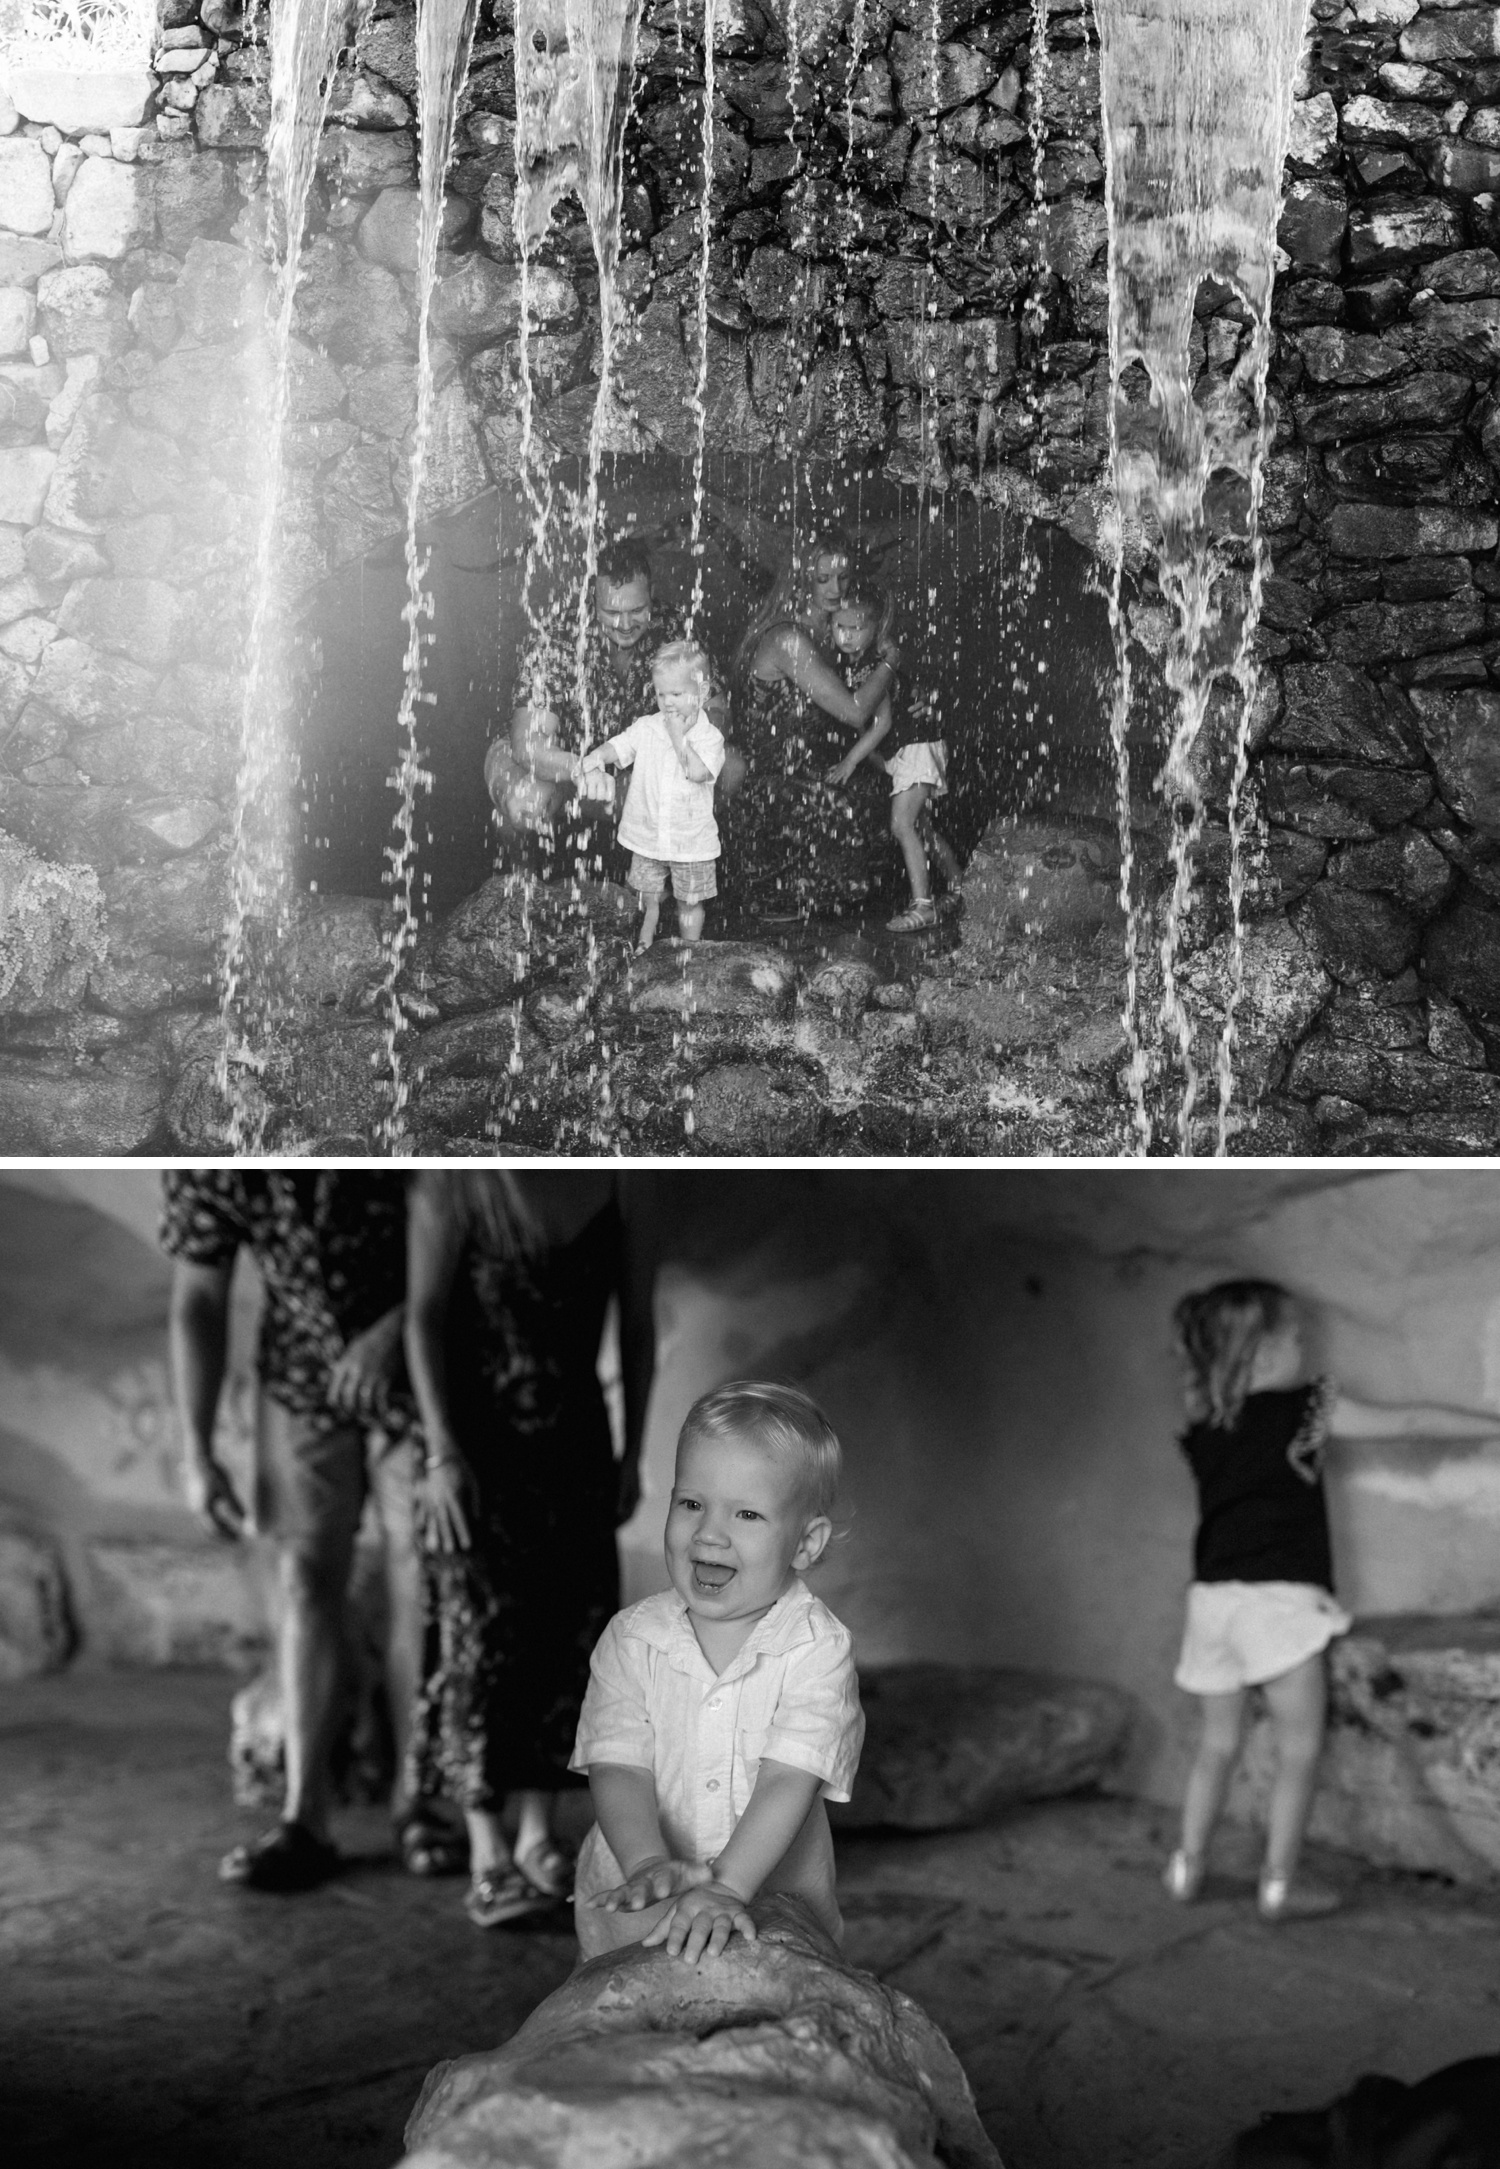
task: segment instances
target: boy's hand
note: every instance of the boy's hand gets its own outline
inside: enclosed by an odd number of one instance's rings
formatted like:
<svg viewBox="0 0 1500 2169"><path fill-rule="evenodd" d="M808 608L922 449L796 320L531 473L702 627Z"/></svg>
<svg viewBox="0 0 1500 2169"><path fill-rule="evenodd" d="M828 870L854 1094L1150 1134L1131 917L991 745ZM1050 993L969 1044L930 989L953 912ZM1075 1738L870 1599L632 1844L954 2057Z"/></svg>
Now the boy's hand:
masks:
<svg viewBox="0 0 1500 2169"><path fill-rule="evenodd" d="M747 1942L757 1941L757 1932L743 1895L724 1884L710 1880L687 1890L671 1909L642 1940L643 1948L665 1944L668 1954L695 1965L703 1956L719 1956L737 1931Z"/></svg>
<svg viewBox="0 0 1500 2169"><path fill-rule="evenodd" d="M641 1863L620 1886L593 1896L586 1902L593 1908L612 1911L641 1911L687 1891L693 1881L702 1881L708 1871L663 1856L658 1859Z"/></svg>

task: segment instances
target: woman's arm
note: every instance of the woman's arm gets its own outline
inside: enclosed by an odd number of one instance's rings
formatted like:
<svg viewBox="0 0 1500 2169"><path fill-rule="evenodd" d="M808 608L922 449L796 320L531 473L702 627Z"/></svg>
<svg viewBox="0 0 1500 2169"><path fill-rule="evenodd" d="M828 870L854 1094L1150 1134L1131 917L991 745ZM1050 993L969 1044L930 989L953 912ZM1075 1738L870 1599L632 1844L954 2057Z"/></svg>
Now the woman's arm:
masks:
<svg viewBox="0 0 1500 2169"><path fill-rule="evenodd" d="M1340 1391L1335 1393L1329 1412L1329 1434L1338 1439L1380 1440L1415 1435L1432 1439L1471 1440L1492 1439L1500 1441L1500 1412L1460 1408L1442 1404L1418 1403L1379 1404L1361 1401Z"/></svg>
<svg viewBox="0 0 1500 2169"><path fill-rule="evenodd" d="M407 1291L405 1341L408 1369L421 1418L424 1440L428 1515L439 1549L468 1548L469 1534L463 1502L466 1465L452 1425L446 1360L445 1331L448 1306L463 1246L464 1231L449 1179L436 1171L413 1177L408 1196Z"/></svg>
<svg viewBox="0 0 1500 2169"><path fill-rule="evenodd" d="M832 668L823 660L806 634L796 626L778 626L766 634L756 658L769 654L780 666L781 674L809 699L839 721L863 730L888 694L895 674L895 665L885 657L855 693L850 691Z"/></svg>

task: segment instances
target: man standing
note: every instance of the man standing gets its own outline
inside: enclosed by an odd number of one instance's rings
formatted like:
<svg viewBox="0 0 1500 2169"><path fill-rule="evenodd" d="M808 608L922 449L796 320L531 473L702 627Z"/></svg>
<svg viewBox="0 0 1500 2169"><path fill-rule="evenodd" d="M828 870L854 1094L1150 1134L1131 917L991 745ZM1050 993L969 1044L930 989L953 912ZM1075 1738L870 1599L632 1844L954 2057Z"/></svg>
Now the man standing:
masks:
<svg viewBox="0 0 1500 2169"><path fill-rule="evenodd" d="M574 856L603 856L607 867L613 847L613 792L591 797L579 774L585 722L579 706L577 661L565 637L538 642L522 665L522 681L508 735L492 742L485 760L485 780L507 841L534 834L559 845L559 871L571 872ZM680 617L655 602L650 554L639 537L627 537L602 553L594 585L594 613L585 635L583 678L588 700L588 742L598 744L657 707L650 666L657 649L683 635ZM708 703L709 718L721 732L727 730L728 703L717 684ZM743 761L730 749L720 790L731 790L743 772Z"/></svg>
<svg viewBox="0 0 1500 2169"><path fill-rule="evenodd" d="M400 1769L420 1662L420 1576L412 1513L411 1408L399 1393L405 1281L405 1183L400 1177L356 1172L166 1172L162 1240L174 1263L170 1308L171 1361L185 1447L188 1502L213 1531L228 1540L242 1536L253 1521L213 1446L214 1425L225 1375L231 1278L237 1251L247 1246L260 1268L266 1291L256 1363L260 1385L253 1526L277 1545L282 1599L279 1656L285 1734L286 1798L281 1824L255 1842L237 1847L220 1863L222 1878L257 1890L309 1890L337 1871L338 1857L329 1835L331 1757L343 1702L348 1588L356 1535L367 1496L374 1499L382 1526L390 1599L386 1676ZM417 1864L398 1821L409 1866Z"/></svg>

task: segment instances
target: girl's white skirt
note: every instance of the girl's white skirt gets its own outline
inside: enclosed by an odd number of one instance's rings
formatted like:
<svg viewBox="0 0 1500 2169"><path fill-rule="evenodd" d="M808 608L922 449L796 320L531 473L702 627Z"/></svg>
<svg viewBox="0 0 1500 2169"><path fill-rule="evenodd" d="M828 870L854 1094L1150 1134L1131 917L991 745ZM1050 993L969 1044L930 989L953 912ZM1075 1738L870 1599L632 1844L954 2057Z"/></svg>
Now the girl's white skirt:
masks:
<svg viewBox="0 0 1500 2169"><path fill-rule="evenodd" d="M1329 1592L1313 1584L1279 1581L1255 1582L1194 1582L1189 1588L1185 1634L1175 1677L1176 1685L1194 1694L1223 1694L1273 1680L1292 1670L1352 1628L1352 1620Z"/></svg>

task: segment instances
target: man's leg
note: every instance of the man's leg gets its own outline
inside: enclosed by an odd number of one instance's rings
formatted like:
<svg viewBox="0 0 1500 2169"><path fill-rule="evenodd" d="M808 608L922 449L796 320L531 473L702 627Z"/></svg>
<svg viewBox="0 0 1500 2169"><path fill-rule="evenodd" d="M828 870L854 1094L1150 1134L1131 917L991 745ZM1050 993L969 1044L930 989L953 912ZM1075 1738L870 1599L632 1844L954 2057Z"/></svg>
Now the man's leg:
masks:
<svg viewBox="0 0 1500 2169"><path fill-rule="evenodd" d="M280 1643L287 1782L284 1821L299 1823L322 1841L328 1834L330 1764L345 1677L347 1596L353 1549L364 1497L364 1439L351 1424L325 1431L316 1421L263 1398L261 1421L262 1522L278 1543L283 1606Z"/></svg>

